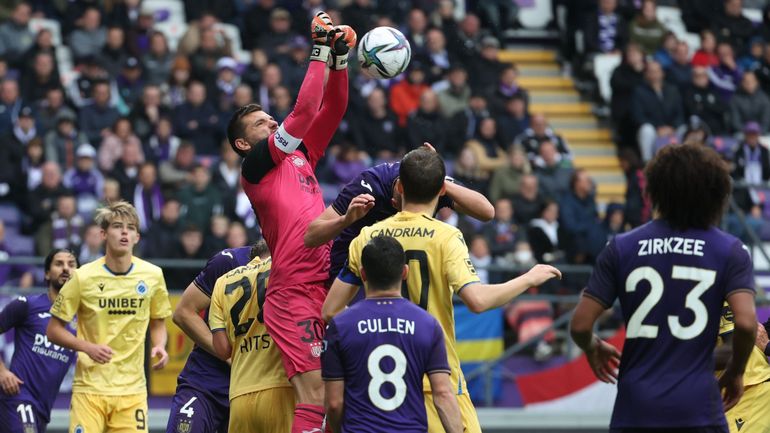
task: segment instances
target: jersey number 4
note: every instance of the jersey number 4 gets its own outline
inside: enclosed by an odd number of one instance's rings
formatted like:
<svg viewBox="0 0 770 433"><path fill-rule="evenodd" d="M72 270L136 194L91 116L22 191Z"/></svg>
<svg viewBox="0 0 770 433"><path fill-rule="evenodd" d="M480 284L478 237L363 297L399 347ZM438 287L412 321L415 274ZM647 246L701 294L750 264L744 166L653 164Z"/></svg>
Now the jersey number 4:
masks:
<svg viewBox="0 0 770 433"><path fill-rule="evenodd" d="M234 334L236 337L247 333L255 318L249 318L244 322L240 324L240 316L248 301L251 298L253 290L250 280L245 276L239 280L231 283L225 286L225 294L230 295L239 287L243 288L243 292L240 298L233 305L231 309L230 314L234 329ZM267 281L271 272L268 270L257 275L257 302L260 310L257 316L257 320L263 324L263 316L262 309L265 301Z"/></svg>
<svg viewBox="0 0 770 433"><path fill-rule="evenodd" d="M716 271L699 268L679 266L672 266L672 279L694 281L698 283L690 290L685 299L685 307L694 313L694 321L690 324L683 327L678 316L672 315L667 316L667 322L673 336L682 340L688 340L698 337L704 330L708 321L708 312L700 297L715 283ZM626 338L657 338L659 326L655 325L644 324L644 320L661 299L663 294L664 284L661 275L653 267L645 266L636 269L629 274L625 286L625 291L630 293L634 292L640 282L647 281L650 286L650 291L629 319Z"/></svg>

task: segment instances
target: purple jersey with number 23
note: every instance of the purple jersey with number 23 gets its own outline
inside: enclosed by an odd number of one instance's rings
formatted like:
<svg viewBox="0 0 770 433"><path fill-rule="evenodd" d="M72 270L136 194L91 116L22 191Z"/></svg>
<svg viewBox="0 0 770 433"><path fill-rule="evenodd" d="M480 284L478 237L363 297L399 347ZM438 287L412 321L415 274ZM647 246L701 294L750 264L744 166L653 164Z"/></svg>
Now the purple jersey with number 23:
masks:
<svg viewBox="0 0 770 433"><path fill-rule="evenodd" d="M608 308L619 299L627 330L620 366L617 395L611 423L611 428L682 428L726 425L720 394L714 372L713 352L717 338L721 310L725 298L735 291L753 291L754 283L752 261L747 248L736 238L717 229L676 231L662 220L655 220L628 233L615 237L600 255L584 294Z"/></svg>

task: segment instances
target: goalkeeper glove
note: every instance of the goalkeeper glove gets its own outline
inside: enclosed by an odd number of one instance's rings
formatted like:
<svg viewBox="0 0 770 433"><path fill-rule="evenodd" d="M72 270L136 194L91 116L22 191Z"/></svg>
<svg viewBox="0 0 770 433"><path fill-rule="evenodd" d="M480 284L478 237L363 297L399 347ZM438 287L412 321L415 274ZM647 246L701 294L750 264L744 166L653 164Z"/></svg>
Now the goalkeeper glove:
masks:
<svg viewBox="0 0 770 433"><path fill-rule="evenodd" d="M344 25L334 26L334 34L332 38L331 48L332 56L331 55L333 69L338 70L343 70L347 68L348 60L348 55L351 48L355 47L357 36L354 30L350 26Z"/></svg>

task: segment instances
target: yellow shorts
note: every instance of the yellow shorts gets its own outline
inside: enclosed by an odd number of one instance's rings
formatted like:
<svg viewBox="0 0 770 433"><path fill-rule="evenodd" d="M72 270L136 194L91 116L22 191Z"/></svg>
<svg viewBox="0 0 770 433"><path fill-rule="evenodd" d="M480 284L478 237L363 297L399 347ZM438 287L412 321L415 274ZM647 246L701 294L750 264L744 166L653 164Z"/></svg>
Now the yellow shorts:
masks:
<svg viewBox="0 0 770 433"><path fill-rule="evenodd" d="M729 428L731 433L765 433L770 431L770 381L766 381L759 384L747 387L739 403L725 414Z"/></svg>
<svg viewBox="0 0 770 433"><path fill-rule="evenodd" d="M469 395L466 393L457 396L458 403L464 428L464 433L482 433L477 414ZM432 392L424 392L425 402L428 424L428 433L444 433L444 429L439 417L433 401Z"/></svg>
<svg viewBox="0 0 770 433"><path fill-rule="evenodd" d="M250 433L254 432L267 433L291 433L293 415L295 407L295 394L293 388L284 387L282 388L273 388L241 395L230 401L229 433Z"/></svg>
<svg viewBox="0 0 770 433"><path fill-rule="evenodd" d="M76 392L72 394L71 404L69 433L107 432L112 433L135 433L139 431L148 432L147 403L147 394L115 395L101 395Z"/></svg>

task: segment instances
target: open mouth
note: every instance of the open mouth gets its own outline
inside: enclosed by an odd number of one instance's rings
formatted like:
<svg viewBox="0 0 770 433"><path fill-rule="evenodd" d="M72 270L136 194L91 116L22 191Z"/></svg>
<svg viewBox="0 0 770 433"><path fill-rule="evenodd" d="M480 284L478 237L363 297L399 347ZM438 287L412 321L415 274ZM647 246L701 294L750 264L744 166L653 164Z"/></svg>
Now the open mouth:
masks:
<svg viewBox="0 0 770 433"><path fill-rule="evenodd" d="M119 241L120 245L123 246L127 246L129 245L129 241L128 238L121 238Z"/></svg>

